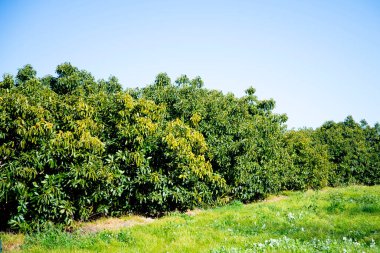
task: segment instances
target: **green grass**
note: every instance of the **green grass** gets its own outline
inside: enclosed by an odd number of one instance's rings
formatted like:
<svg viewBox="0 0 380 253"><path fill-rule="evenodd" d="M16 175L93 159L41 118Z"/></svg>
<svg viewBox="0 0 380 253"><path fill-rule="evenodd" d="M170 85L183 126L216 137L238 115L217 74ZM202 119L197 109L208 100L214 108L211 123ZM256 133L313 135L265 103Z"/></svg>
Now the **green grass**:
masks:
<svg viewBox="0 0 380 253"><path fill-rule="evenodd" d="M182 252L211 252L215 253L228 252L380 252L380 186L367 187L363 186L353 186L344 188L328 188L321 191L295 192L286 192L287 198L277 200L243 205L239 202L235 202L227 206L203 211L193 216L179 213L175 213L145 225L139 225L116 231L105 231L93 234L84 234L79 231L71 233L62 232L56 229L30 235L26 235L20 252ZM5 245L10 244L14 238L20 239L20 235L0 234Z"/></svg>

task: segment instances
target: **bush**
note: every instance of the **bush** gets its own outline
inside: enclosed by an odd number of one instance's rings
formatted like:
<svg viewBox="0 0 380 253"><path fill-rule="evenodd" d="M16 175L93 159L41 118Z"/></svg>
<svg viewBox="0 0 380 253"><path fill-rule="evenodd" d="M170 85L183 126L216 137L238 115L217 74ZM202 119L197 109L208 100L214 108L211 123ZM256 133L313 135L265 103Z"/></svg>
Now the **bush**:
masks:
<svg viewBox="0 0 380 253"><path fill-rule="evenodd" d="M296 131L293 130L286 133L285 136L286 148L290 156L291 161L288 169L284 176L285 182L285 189L294 190L319 189L328 185L328 180L332 177L331 172L332 167L328 159L328 154L327 147L315 141L313 130L309 129L303 129Z"/></svg>
<svg viewBox="0 0 380 253"><path fill-rule="evenodd" d="M167 108L166 120L170 121L179 118L203 134L209 148L205 156L210 159L214 171L220 174L226 180L228 187L223 194L232 199L237 199L246 202L261 198L270 193L278 192L281 188L281 178L282 172L287 166L283 161L287 159L283 147L283 134L286 128L283 124L286 120L286 116L273 114L274 100L258 100L254 94L255 90L251 88L247 90L246 96L239 98L230 93L225 95L221 92L202 88L203 83L199 77L192 80L183 75L172 84L166 74L158 74L155 83L140 90L135 90L130 93L137 97L142 97L153 100L158 104L163 104Z"/></svg>
<svg viewBox="0 0 380 253"><path fill-rule="evenodd" d="M363 121L359 125L350 116L342 123L328 122L316 130L286 131L286 115L274 114L274 100L260 100L256 97L254 88L247 89L245 96L238 98L233 95L203 88L203 81L198 77L191 79L183 75L172 84L170 79L164 72L158 75L155 82L145 88L123 91L116 77L96 81L91 74L64 62L56 68L57 75L38 78L32 66L27 65L19 70L17 76L5 75L0 83L0 190L0 229L35 230L46 227L53 223L69 225L75 220L86 220L105 215L119 215L126 212L135 212L156 216L175 210L182 211L199 206L206 206L233 201L248 202L285 189L296 189L321 188L327 184L334 185L355 183L370 184L380 184L380 125L370 126Z"/></svg>
<svg viewBox="0 0 380 253"><path fill-rule="evenodd" d="M361 125L354 121L352 117L348 116L343 122L336 123L331 121L327 122L316 130L316 135L320 143L327 146L329 159L332 164L333 171L330 175L329 181L330 185L343 185L356 183L357 184L364 184L371 185L380 183L380 128L378 124L374 127L370 127L364 120Z"/></svg>
<svg viewBox="0 0 380 253"><path fill-rule="evenodd" d="M68 64L57 67L58 77L38 78L20 78L20 85L12 87L8 86L0 90L0 167L0 203L2 214L2 229L9 227L26 231L43 227L50 222L70 225L73 220L87 220L100 215L117 215L121 213L134 211L151 215L158 215L171 210L184 210L201 205L208 205L215 202L225 187L224 179L213 172L210 162L204 157L207 147L203 136L198 132L179 120L164 121L165 109L151 101L143 99L133 99L129 94L119 91L116 79L94 82L92 76ZM71 80L76 84L71 86L70 91L57 88L56 83L63 84L68 76L80 78ZM11 83L7 75L5 82Z"/></svg>

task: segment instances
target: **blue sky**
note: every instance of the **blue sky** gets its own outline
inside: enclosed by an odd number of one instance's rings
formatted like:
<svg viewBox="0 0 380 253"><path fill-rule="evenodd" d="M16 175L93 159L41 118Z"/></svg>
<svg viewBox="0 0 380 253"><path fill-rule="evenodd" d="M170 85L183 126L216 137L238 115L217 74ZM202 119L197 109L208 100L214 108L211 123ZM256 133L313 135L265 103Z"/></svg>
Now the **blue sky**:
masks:
<svg viewBox="0 0 380 253"><path fill-rule="evenodd" d="M276 102L276 112L288 114L288 127L317 127L327 120L342 121L348 114L358 121L364 118L371 124L380 121L380 1L319 0L291 1L274 0L198 1L112 1L77 0L73 1L34 1L0 0L0 73L16 73L17 69L28 63L32 64L40 76L53 74L57 65L67 61L80 68L88 70L97 78L107 78L111 75L118 77L124 87L141 87L152 82L159 72L166 72L174 79L183 73L191 77L199 75L205 82L205 87L234 93L240 97L249 86L254 86L260 99L273 98Z"/></svg>

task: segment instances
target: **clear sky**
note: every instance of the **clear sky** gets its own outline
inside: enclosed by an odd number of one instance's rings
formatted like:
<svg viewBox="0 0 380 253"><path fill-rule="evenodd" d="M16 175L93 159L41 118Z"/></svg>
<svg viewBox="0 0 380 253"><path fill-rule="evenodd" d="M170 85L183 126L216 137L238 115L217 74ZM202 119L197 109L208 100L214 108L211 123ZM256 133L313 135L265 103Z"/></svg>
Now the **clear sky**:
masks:
<svg viewBox="0 0 380 253"><path fill-rule="evenodd" d="M358 121L364 118L372 125L380 120L380 0L309 0L285 1L281 0L179 1L152 0L120 1L106 0L40 1L0 0L0 73L16 73L17 69L30 62L40 75L53 74L57 65L67 61L80 68L88 70L97 78L107 78L111 75L118 77L124 87L141 87L152 82L159 72L166 72L174 79L183 73L190 77L201 76L207 88L220 90L242 96L249 86L254 86L260 99L273 98L276 102L276 112L288 114L288 127L318 127L327 120L342 121L348 114Z"/></svg>

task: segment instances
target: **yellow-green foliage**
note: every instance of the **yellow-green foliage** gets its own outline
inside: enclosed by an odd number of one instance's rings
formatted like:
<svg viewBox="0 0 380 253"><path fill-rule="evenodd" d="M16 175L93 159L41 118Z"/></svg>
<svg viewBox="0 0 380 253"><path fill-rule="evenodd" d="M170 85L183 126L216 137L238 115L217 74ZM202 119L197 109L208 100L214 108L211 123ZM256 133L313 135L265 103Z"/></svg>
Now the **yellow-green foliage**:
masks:
<svg viewBox="0 0 380 253"><path fill-rule="evenodd" d="M342 123L327 123L317 130L286 131L286 115L280 115L273 112L275 104L274 100L260 100L256 97L254 88L249 88L242 98L203 88L203 81L198 77L191 80L183 75L172 84L169 77L162 73L158 75L154 83L142 89L131 89L125 92L115 77L97 81L91 74L68 63L57 66L56 76L37 77L34 69L29 64L19 70L16 77L5 74L0 84L0 229L31 230L41 229L51 223L62 223L69 227L75 220L87 220L99 216L118 215L129 212L143 213L152 216L159 216L173 210L183 211L198 206L209 206L235 200L247 202L261 198L284 189L298 189L319 188L327 185L354 183L375 184L380 183L380 126L371 127L363 121L360 125L349 117Z"/></svg>
<svg viewBox="0 0 380 253"><path fill-rule="evenodd" d="M331 170L332 164L329 163L328 156L327 146L322 145L314 140L312 130L304 129L303 130L293 131L295 130L290 131L285 134L285 142L286 148L290 156L291 161L289 164L289 169L284 177L288 180L285 184L285 189L310 189L308 188L318 189L328 185L328 181L331 176L332 171Z"/></svg>

